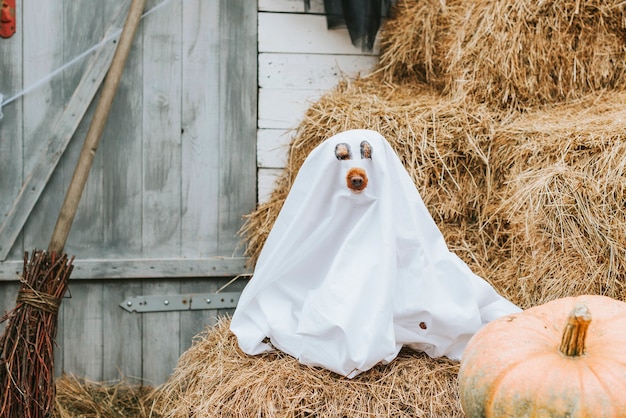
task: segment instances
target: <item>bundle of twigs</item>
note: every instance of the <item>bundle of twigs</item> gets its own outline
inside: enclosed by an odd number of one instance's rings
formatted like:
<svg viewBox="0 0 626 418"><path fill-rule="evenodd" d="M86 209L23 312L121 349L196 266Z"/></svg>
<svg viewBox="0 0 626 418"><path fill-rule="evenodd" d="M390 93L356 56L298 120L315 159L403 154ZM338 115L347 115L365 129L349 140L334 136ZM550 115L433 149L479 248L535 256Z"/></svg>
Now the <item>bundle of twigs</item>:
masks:
<svg viewBox="0 0 626 418"><path fill-rule="evenodd" d="M23 274L14 309L0 318L0 323L9 320L4 333L0 338L0 417L16 417L31 418L48 416L53 407L55 387L54 383L53 348L57 327L58 310L63 296L66 291L69 277L73 268L73 258L68 260L66 255L58 256L54 253L34 250L29 261L29 253L25 252Z"/></svg>

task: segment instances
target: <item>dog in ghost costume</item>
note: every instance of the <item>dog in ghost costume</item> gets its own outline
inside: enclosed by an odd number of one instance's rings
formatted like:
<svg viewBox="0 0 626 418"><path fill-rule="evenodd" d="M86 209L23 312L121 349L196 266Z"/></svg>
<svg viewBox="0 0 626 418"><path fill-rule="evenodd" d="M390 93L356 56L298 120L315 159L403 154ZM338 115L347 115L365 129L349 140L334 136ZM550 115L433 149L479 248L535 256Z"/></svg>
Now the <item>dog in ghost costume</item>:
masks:
<svg viewBox="0 0 626 418"><path fill-rule="evenodd" d="M465 263L448 249L443 237L426 208L414 184L391 146L378 132L367 130L349 130L329 138L312 151L303 164L259 256L253 277L242 293L231 322L231 328L244 352L254 355L277 349L287 353L306 365L323 367L350 379L380 362L387 363L393 360L404 345L432 356L459 359L469 339L482 325L499 317L521 310L501 296L485 281L473 273Z"/></svg>

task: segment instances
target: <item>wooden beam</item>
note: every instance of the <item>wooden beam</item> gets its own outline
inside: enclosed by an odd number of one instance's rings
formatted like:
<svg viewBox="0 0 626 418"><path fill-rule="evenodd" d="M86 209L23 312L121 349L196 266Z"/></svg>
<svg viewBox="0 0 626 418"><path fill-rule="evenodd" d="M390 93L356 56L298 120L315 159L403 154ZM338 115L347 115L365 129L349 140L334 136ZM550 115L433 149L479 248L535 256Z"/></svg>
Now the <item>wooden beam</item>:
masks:
<svg viewBox="0 0 626 418"><path fill-rule="evenodd" d="M121 279L144 278L167 278L226 277L252 273L244 266L248 258L242 257L210 257L199 259L135 259L103 260L99 259L73 260L74 269L71 276L71 280L94 279ZM23 260L0 263L0 282L19 280L23 267Z"/></svg>
<svg viewBox="0 0 626 418"><path fill-rule="evenodd" d="M97 51L65 109L59 116L51 129L39 129L38 132L52 132L47 145L39 148L34 169L25 179L21 189L13 205L0 225L0 262L5 260L56 167L101 84L108 70L116 48L118 35L103 43ZM118 30L126 15L120 11L105 38L106 39Z"/></svg>

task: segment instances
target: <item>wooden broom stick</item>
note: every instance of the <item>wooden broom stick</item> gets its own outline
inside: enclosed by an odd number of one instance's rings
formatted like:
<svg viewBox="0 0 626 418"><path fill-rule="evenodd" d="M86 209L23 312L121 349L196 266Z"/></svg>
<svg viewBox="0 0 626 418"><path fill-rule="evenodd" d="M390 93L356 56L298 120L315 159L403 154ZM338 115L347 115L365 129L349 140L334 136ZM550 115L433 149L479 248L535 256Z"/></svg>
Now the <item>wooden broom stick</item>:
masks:
<svg viewBox="0 0 626 418"><path fill-rule="evenodd" d="M83 145L81 152L50 241L48 251L52 253L62 253L86 183L92 163L102 135L123 71L129 53L132 46L135 33L142 15L146 0L133 0L130 6L128 14L120 37L119 42L103 85L101 95Z"/></svg>

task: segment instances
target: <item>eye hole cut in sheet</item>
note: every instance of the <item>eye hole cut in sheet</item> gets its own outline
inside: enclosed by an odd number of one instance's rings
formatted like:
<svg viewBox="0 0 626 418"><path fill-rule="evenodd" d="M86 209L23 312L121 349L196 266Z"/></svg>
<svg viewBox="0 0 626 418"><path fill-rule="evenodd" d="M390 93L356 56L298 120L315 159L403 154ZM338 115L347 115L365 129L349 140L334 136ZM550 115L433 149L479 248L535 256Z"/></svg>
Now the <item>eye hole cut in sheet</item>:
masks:
<svg viewBox="0 0 626 418"><path fill-rule="evenodd" d="M427 353L431 357L444 356L459 360L469 339L486 323L502 316L518 312L519 308L498 294L485 280L473 273L463 261L448 249L443 237L424 204L415 185L397 155L384 137L371 130L349 130L329 138L313 150L302 165L258 259L253 276L243 291L230 325L242 350L250 356L277 349L298 359L302 364L322 367L351 378L379 363L390 363L404 346Z"/></svg>

